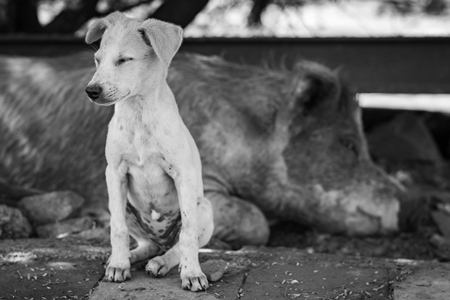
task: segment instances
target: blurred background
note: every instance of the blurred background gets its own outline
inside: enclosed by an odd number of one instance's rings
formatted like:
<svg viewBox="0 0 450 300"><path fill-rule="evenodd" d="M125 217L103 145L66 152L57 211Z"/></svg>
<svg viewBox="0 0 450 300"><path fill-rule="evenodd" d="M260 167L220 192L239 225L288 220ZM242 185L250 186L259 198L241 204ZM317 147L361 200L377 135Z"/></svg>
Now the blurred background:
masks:
<svg viewBox="0 0 450 300"><path fill-rule="evenodd" d="M67 42L68 37L83 37L90 22L115 10L123 11L133 17L142 18L154 17L177 24L185 28L185 38L231 38L228 42L220 40L185 43L186 49L207 54L219 54L230 60L259 64L261 59L278 63L282 60L289 64L291 59L305 58L315 60L347 73L360 93L360 104L365 107L370 107L450 112L450 105L447 97L449 73L448 68L443 69L450 49L448 39L450 32L450 0L241 0L0 0L0 35L10 38L0 46L0 54L26 54L17 42L24 48L32 49L18 41L21 37L52 37L55 43L56 35ZM249 41L237 40L232 38L253 38L252 47ZM50 51L35 48L33 54ZM77 45L76 49L83 48L81 38ZM270 49L259 51L255 55L255 49ZM15 38L15 44L10 41Z"/></svg>
<svg viewBox="0 0 450 300"><path fill-rule="evenodd" d="M20 56L58 56L80 51L93 51L92 47L85 44L83 38L90 22L117 10L125 12L130 16L145 19L151 17L174 23L185 28L185 38L180 51L194 52L207 55L220 55L229 61L277 68L281 66L289 69L300 59L317 61L339 72L358 94L359 103L363 108L363 123L372 158L390 174L409 187L417 186L426 192L443 192L446 212L434 220L445 236L445 240L439 238L434 244L444 245L446 250L443 254L439 247L432 250L414 235L397 237L394 243L392 239L351 239L311 234L305 238L299 237L297 224L289 232L284 225L272 231L283 238L271 240L271 245L313 247L318 251L332 253L360 253L360 249L375 249L371 255L377 256L390 255L394 257L427 258L438 256L450 260L450 148L450 0L186 0L0 0L0 54ZM430 235L425 233L427 242Z"/></svg>
<svg viewBox="0 0 450 300"><path fill-rule="evenodd" d="M254 36L277 37L340 37L345 36L358 37L403 36L448 36L450 32L449 6L450 1L446 0L292 0L190 0L186 1L176 0L0 0L0 32L10 34L20 33L47 34L72 34L83 36L89 21L116 10L125 11L131 16L140 18L157 17L164 17L186 28L185 37L250 37Z"/></svg>

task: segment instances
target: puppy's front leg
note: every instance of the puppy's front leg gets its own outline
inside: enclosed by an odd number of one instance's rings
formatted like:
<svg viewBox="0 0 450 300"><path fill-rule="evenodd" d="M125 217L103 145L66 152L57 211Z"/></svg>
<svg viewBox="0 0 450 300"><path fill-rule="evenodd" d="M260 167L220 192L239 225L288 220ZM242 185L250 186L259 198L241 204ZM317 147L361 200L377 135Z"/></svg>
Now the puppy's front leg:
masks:
<svg viewBox="0 0 450 300"><path fill-rule="evenodd" d="M106 280L111 281L116 281L120 282L125 280L131 278L130 271L130 264L129 235L126 220L127 186L126 173L120 174L118 170L108 165L105 172L107 184L109 200L109 209L111 214L110 225L111 233L110 231L111 239L112 253L109 259L105 275Z"/></svg>
<svg viewBox="0 0 450 300"><path fill-rule="evenodd" d="M182 287L193 291L206 290L208 286L207 278L201 270L198 259L199 246L198 239L197 200L197 174L194 168L186 168L180 169L174 181L177 189L181 214L182 223L179 238L180 262L179 268L182 281Z"/></svg>

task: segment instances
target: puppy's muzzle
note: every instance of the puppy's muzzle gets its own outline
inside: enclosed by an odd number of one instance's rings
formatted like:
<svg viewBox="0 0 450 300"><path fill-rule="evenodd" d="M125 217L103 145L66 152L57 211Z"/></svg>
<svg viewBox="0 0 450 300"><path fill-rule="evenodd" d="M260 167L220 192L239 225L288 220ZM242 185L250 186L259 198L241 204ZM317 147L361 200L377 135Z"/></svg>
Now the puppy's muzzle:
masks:
<svg viewBox="0 0 450 300"><path fill-rule="evenodd" d="M98 85L94 84L95 85L88 85L85 90L85 91L90 99L93 100L97 100L100 96L102 93L102 87Z"/></svg>

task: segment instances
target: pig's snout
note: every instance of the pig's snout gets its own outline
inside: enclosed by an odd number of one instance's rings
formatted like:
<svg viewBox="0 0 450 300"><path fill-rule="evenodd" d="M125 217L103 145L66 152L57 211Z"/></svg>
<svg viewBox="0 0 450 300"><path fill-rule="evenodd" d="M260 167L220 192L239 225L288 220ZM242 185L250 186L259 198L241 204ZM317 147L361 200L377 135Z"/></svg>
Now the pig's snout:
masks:
<svg viewBox="0 0 450 300"><path fill-rule="evenodd" d="M102 88L100 85L94 84L92 85L88 85L85 90L85 91L90 99L95 100L97 100L100 96L102 93Z"/></svg>

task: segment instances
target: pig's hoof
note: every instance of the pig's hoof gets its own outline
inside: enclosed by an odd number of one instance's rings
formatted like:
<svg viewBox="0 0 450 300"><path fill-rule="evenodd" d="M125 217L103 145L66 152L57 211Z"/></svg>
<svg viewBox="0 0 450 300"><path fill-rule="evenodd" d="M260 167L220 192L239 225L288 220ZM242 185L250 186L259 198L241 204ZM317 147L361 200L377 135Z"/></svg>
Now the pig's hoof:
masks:
<svg viewBox="0 0 450 300"><path fill-rule="evenodd" d="M170 271L169 267L165 261L161 256L157 256L150 260L147 264L145 269L148 275L156 277L161 277L165 275Z"/></svg>
<svg viewBox="0 0 450 300"><path fill-rule="evenodd" d="M181 275L182 283L182 288L188 290L194 291L194 292L207 290L209 286L207 278L201 271L198 273L189 274L191 272L186 272L187 274L183 274Z"/></svg>

